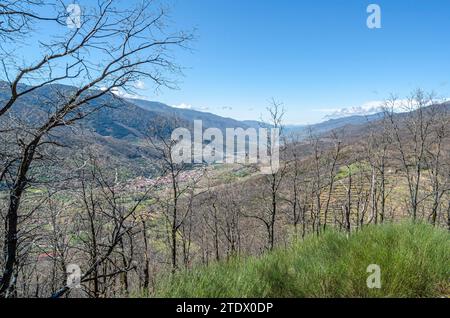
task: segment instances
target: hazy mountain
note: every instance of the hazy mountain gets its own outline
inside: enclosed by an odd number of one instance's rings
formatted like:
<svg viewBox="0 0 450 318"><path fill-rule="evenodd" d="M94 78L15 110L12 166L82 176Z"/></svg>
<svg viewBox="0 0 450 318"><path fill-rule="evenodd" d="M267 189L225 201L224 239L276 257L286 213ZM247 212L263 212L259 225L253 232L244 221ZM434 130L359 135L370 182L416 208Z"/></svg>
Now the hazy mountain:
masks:
<svg viewBox="0 0 450 318"><path fill-rule="evenodd" d="M75 148L85 144L95 145L106 156L114 158L118 165L129 167L129 171L138 174L146 170L145 163L152 154L148 147L147 137L149 127L159 127L159 132L168 136L178 126L192 128L194 120L202 120L204 129L214 127L223 130L227 128L257 128L261 126L260 122L251 120L239 121L234 119L222 117L211 113L171 107L162 103L135 99L122 99L112 94L107 94L85 106L93 108L104 106L103 108L77 123L77 129L74 131L64 127L56 133L56 137ZM59 99L62 94L66 94L75 89L74 87L62 85L48 85L22 97L16 102L9 113L32 127L46 119L55 106L54 101ZM285 134L297 133L305 138L310 128L316 134L325 134L331 130L344 128L348 134L357 136L363 130L367 123L381 118L381 113L367 116L353 116L329 120L309 126L301 126L289 125L285 127ZM4 82L0 82L0 104L4 103L9 97L9 86ZM27 89L26 85L22 85L19 90ZM446 108L450 105L445 103Z"/></svg>
<svg viewBox="0 0 450 318"><path fill-rule="evenodd" d="M310 128L314 134L323 134L331 131L336 129L340 129L349 126L356 126L365 124L382 118L382 114L380 113L371 115L364 116L356 115L347 117L343 117L334 119L330 119L320 123L309 125L287 125L285 128L285 134L298 134L301 136L306 136L309 132Z"/></svg>
<svg viewBox="0 0 450 318"><path fill-rule="evenodd" d="M136 99L127 99L126 101L142 108L143 109L156 113L161 116L177 118L189 123L193 125L194 120L201 120L204 128L209 128L211 127L218 128L224 131L227 128L236 128L240 127L245 129L252 126L245 121L239 121L234 119L222 117L208 112L203 112L195 110L175 108L159 102Z"/></svg>
<svg viewBox="0 0 450 318"><path fill-rule="evenodd" d="M189 109L179 109L159 102L136 99L122 99L112 94L108 94L91 103L86 107L106 106L79 123L82 127L100 136L109 137L120 140L138 140L146 136L149 127L164 120L167 124L166 134L174 129L173 125L179 125L192 129L194 120L201 120L204 129L212 127L224 130L228 128L259 128L262 123L256 120L248 120L240 121L205 112ZM31 121L37 120L41 116L46 116L53 106L52 101L56 100L61 92L74 90L74 87L62 85L48 85L20 98L13 108L13 113L20 113ZM380 118L381 113L367 116L353 116L327 120L321 123L310 125L286 125L285 133L299 132L304 134L310 128L317 134L325 133L331 130L341 128L346 126L363 124ZM9 98L9 89L7 83L0 81L0 102ZM26 89L28 86L22 85L19 90Z"/></svg>

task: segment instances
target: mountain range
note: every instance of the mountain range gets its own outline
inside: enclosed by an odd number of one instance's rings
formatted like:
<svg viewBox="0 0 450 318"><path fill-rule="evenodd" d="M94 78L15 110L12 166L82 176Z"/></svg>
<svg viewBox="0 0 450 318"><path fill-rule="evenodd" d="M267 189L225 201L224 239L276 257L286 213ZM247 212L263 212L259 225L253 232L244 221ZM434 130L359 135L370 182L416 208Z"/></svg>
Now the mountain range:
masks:
<svg viewBox="0 0 450 318"><path fill-rule="evenodd" d="M222 117L211 113L188 109L181 109L169 106L160 102L137 99L124 99L111 94L107 94L88 105L91 107L95 107L101 104L106 106L77 123L77 134L60 133L59 138L63 139L67 144L77 145L83 142L96 145L100 152L116 160L118 164L129 167L131 171L135 171L139 174L146 170L144 163L148 157L152 155L148 148L146 140L154 131L150 133L149 127L158 127L158 133L168 136L178 126L192 128L194 120L202 120L204 130L211 127L220 128L223 132L226 128L257 128L262 124L258 121L240 120ZM19 98L10 111L11 115L21 118L31 126L50 113L55 106L51 103L63 92L70 92L74 87L62 85L47 85ZM353 116L329 120L309 126L286 126L285 133L299 133L302 137L311 130L317 134L323 134L335 129L351 126L357 126L380 118L380 114L366 116ZM0 82L0 106L10 97L9 85L5 82ZM19 91L29 88L29 86L21 85ZM90 138L85 138L87 134Z"/></svg>

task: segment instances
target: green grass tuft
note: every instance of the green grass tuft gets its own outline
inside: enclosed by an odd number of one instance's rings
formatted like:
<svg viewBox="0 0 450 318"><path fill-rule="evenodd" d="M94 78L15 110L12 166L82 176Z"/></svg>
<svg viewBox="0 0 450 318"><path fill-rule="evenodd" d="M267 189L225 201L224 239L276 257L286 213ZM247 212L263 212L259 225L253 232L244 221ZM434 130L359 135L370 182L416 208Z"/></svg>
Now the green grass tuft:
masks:
<svg viewBox="0 0 450 318"><path fill-rule="evenodd" d="M444 229L438 229L426 224L401 223L369 226L347 238L344 233L329 231L319 237L309 237L304 241L296 243L287 249L280 249L259 258L234 259L229 261L182 272L162 280L157 287L153 297L336 297L430 297L449 296L450 262L450 233ZM369 275L366 268L371 264L378 264L381 269L381 289L368 289L366 282Z"/></svg>

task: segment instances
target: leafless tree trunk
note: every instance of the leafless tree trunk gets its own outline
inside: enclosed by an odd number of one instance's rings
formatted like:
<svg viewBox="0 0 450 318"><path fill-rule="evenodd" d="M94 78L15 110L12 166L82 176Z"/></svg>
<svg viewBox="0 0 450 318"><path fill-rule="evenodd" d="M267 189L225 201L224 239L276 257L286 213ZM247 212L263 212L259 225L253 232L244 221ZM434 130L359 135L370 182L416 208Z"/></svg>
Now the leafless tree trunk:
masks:
<svg viewBox="0 0 450 318"><path fill-rule="evenodd" d="M149 288L150 270L149 247L149 240L147 232L146 220L142 218L141 222L142 226L142 233L144 245L144 252L143 250L144 258L144 278L143 287L144 291L148 292Z"/></svg>
<svg viewBox="0 0 450 318"><path fill-rule="evenodd" d="M287 169L287 165L281 161L279 168L275 170L273 169L272 160L272 152L275 140L269 140L268 136L259 136L259 138L268 138L267 143L269 151L271 169L270 173L263 177L265 186L267 187L267 192L262 195L261 200L266 203L264 208L266 209L260 215L254 214L252 215L245 213L244 216L256 219L262 222L266 228L267 232L267 244L266 249L273 250L275 243L275 231L278 214L278 202L280 198L280 190L281 184L285 176ZM285 112L283 104L272 100L271 104L267 109L269 118L266 126L273 129L278 129L281 135L283 128L283 119ZM279 153L283 153L284 149L279 149Z"/></svg>
<svg viewBox="0 0 450 318"><path fill-rule="evenodd" d="M425 156L430 142L431 128L435 119L431 108L427 107L435 103L432 94L425 94L422 90L418 90L411 95L403 106L404 109L409 112L404 120L395 115L394 110L399 102L394 96L386 102L386 115L390 121L392 130L393 138L396 142L403 170L406 175L409 193L409 212L413 219L416 220L419 206L421 201L420 194L423 170L425 166ZM400 124L404 125L405 129L403 132Z"/></svg>
<svg viewBox="0 0 450 318"><path fill-rule="evenodd" d="M334 188L334 184L336 173L336 169L338 162L341 150L341 142L336 132L332 132L332 137L334 141L334 151L332 155L331 156L331 164L329 170L329 181L328 179L329 185L327 199L325 204L323 229L325 232L328 221L328 215L329 207L332 195Z"/></svg>
<svg viewBox="0 0 450 318"><path fill-rule="evenodd" d="M192 192L201 177L195 176L186 180L181 180L182 176L189 173L189 168L188 163L178 161L175 157L175 149L180 140L175 140L170 136L165 136L163 133L168 126L180 127L181 121L176 119L172 122L166 122L162 121L154 127L149 127L148 138L151 145L157 152L160 165L160 170L167 175L170 181L170 190L168 195L163 196L159 201L167 221L170 225L169 241L170 241L172 271L173 274L178 268L178 237L180 234L180 229L184 224L190 213L189 207L184 209L181 208L180 201L185 195L190 193L193 196Z"/></svg>
<svg viewBox="0 0 450 318"><path fill-rule="evenodd" d="M123 196L128 194L115 181L113 176L107 175L95 156L90 156L80 169L80 180L81 184L80 193L82 204L80 211L81 215L77 218L79 231L89 233L86 237L81 236L82 245L80 249L84 251L88 257L86 267L81 276L81 283L89 284L88 293L94 297L103 297L107 291L105 288L107 280L134 269L132 262L126 258L124 262L125 250L123 245L125 238L131 249L133 245L131 238L134 233L134 229L139 227L136 217L137 208L141 206L142 202L149 199L150 194L154 189L150 188L137 195L134 203L123 205ZM71 289L68 285L57 290L51 297L61 297ZM122 281L125 292L127 287L127 282ZM117 263L113 261L117 256L121 259Z"/></svg>
<svg viewBox="0 0 450 318"><path fill-rule="evenodd" d="M37 125L33 133L19 139L21 151L14 167L10 167L13 182L10 190L8 206L5 223L5 260L0 281L0 295L4 297L11 294L14 289L13 275L17 268L18 221L21 198L29 182L28 173L40 150L49 144L48 135L58 127L69 126L86 117L104 106L100 101L96 106L94 102L118 89L129 89L136 80L147 78L159 85L171 86L161 75L164 71L176 71L176 66L162 54L170 46L181 46L191 37L181 34L160 38L142 35L151 33L164 16L164 11L155 16L148 2L125 12L119 11L112 7L111 1L104 0L97 3L90 11L86 9L86 14L82 19L82 26L68 34L66 38L57 43L41 44L45 49L42 59L33 65L16 70L4 64L3 73L10 83L11 93L10 97L0 108L0 118L6 114L22 96L30 94L40 88L71 79L78 79L81 83L77 89L54 92L57 99L52 101L53 112L48 115L48 119ZM40 83L19 91L18 86L25 79L37 75L44 80ZM85 62L95 55L99 56L101 60L88 67ZM62 68L61 61L67 62ZM95 266L92 271L96 271Z"/></svg>

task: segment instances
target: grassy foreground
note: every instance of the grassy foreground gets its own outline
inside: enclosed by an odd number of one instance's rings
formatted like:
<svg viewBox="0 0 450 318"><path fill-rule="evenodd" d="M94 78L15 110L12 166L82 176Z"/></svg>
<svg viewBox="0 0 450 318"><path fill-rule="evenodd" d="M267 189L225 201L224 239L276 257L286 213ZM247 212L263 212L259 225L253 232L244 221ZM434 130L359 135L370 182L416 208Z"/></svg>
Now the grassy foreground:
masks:
<svg viewBox="0 0 450 318"><path fill-rule="evenodd" d="M304 241L293 244L290 248L278 250L258 258L237 259L179 273L162 281L152 296L157 297L441 297L450 295L450 234L447 230L434 228L425 224L400 223L375 226L369 226L347 238L345 234L332 231L326 233L319 237L310 237ZM369 275L367 268L369 264L378 264L381 269L381 289L368 289L366 282Z"/></svg>

